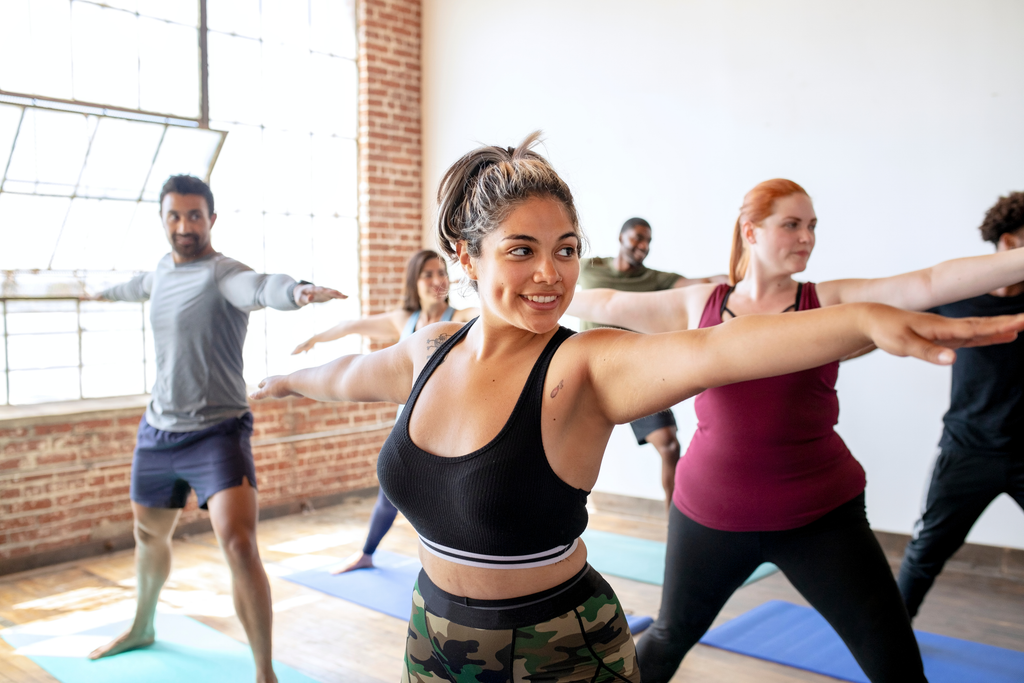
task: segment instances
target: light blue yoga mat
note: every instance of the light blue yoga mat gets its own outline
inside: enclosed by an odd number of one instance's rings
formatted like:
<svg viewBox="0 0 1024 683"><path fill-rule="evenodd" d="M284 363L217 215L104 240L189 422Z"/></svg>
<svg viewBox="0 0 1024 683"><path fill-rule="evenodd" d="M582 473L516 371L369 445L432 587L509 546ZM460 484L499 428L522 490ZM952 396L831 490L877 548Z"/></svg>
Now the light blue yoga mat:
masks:
<svg viewBox="0 0 1024 683"><path fill-rule="evenodd" d="M867 679L843 642L829 624L813 609L781 601L770 601L710 631L700 642L707 645L856 683L869 683ZM1024 683L1024 653L921 631L915 631L921 651L926 675L930 683Z"/></svg>
<svg viewBox="0 0 1024 683"><path fill-rule="evenodd" d="M582 538L586 544L588 553L588 562L601 573L635 580L656 585L662 585L664 574L666 547L664 543L596 530L588 530L583 533ZM743 584L747 585L779 571L775 564L765 563L758 567Z"/></svg>
<svg viewBox="0 0 1024 683"><path fill-rule="evenodd" d="M112 623L71 634L54 635L46 632L45 624L36 623L8 628L0 632L5 641L17 649L14 654L23 654L63 683L198 683L255 680L255 668L250 648L209 626L183 615L156 614L157 641L151 646L95 661L88 660L84 654L127 629L131 620ZM280 683L316 683L313 679L275 660L274 667Z"/></svg>
<svg viewBox="0 0 1024 683"><path fill-rule="evenodd" d="M373 556L374 568L361 569L337 575L330 574L329 570L337 565L297 572L279 576L284 579L407 621L411 611L411 592L421 566L418 559L378 549ZM646 629L653 621L652 617L627 615L627 621L634 636Z"/></svg>

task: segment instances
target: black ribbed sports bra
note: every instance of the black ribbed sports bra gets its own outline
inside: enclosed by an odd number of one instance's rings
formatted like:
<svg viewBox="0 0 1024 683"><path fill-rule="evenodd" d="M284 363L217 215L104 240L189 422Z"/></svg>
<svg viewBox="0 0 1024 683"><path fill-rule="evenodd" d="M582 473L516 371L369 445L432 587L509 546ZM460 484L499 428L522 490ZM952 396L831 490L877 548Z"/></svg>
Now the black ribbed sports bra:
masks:
<svg viewBox="0 0 1024 683"><path fill-rule="evenodd" d="M425 547L433 554L460 564L490 568L527 568L555 563L573 554L589 519L586 509L588 492L571 486L560 479L550 467L542 444L541 415L544 382L551 359L561 344L575 332L560 327L537 359L509 419L495 438L477 451L457 457L443 457L426 452L414 444L409 435L409 421L423 387L450 351L467 333L476 320L467 323L434 353L416 379L406 406L381 450L378 461L378 476L385 495L412 524Z"/></svg>

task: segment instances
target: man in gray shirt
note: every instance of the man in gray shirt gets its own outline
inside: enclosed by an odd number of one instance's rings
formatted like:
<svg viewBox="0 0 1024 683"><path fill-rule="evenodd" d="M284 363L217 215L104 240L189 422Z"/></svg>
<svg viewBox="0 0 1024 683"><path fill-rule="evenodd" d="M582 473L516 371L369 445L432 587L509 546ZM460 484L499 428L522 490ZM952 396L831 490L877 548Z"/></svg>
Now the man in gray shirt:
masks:
<svg viewBox="0 0 1024 683"><path fill-rule="evenodd" d="M250 444L253 422L246 396L242 352L250 312L267 306L280 310L296 310L306 304L344 297L339 291L296 281L287 275L263 275L213 250L210 233L216 219L213 196L207 184L192 176L173 176L164 184L160 199L162 221L173 251L159 260L156 270L109 289L92 298L113 301L150 301L156 356L157 375L150 403L140 424L132 467L130 494L135 521L138 604L134 623L124 634L90 654L95 659L151 644L155 640L154 617L160 590L170 571L172 533L191 489L195 489L200 507L209 510L212 524L231 569L235 607L253 651L258 681L276 681L271 659L271 595L256 543L258 511L255 469Z"/></svg>

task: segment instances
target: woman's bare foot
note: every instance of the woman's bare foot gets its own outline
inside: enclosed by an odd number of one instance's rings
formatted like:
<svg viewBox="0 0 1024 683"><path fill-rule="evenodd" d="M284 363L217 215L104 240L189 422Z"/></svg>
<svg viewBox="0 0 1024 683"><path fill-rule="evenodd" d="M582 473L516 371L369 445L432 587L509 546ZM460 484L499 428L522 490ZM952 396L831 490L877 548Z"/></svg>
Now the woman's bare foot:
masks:
<svg viewBox="0 0 1024 683"><path fill-rule="evenodd" d="M372 560L372 555L361 552L356 555L353 558L349 563L342 567L330 572L335 575L345 573L353 570L365 568L371 568L374 566Z"/></svg>
<svg viewBox="0 0 1024 683"><path fill-rule="evenodd" d="M149 646L155 641L155 631L152 626L147 629L136 632L135 629L130 629L108 643L95 649L90 653L89 658L95 660L103 657L115 655L123 652Z"/></svg>

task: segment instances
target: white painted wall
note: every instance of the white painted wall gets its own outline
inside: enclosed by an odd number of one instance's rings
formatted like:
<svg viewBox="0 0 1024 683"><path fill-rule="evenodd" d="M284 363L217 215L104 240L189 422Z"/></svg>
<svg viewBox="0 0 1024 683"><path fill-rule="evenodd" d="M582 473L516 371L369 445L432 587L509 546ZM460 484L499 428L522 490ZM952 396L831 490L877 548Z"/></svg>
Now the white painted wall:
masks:
<svg viewBox="0 0 1024 683"><path fill-rule="evenodd" d="M958 256L988 252L975 230L986 208L1007 191L1024 189L1024 4L1017 0L815 2L604 0L425 0L423 36L425 198L431 207L438 180L447 166L478 143L513 145L534 129L546 131L545 153L571 185L595 254L614 254L618 226L627 216L642 215L653 223L655 240L648 265L696 276L726 269L731 228L743 194L760 180L782 176L801 182L813 197L820 222L816 252L806 275L809 280L894 274ZM841 433L867 470L869 514L876 529L910 532L948 401L949 371L877 354L844 365L839 384L842 403ZM651 447L637 448L626 426L611 439L599 490L660 498L657 457ZM1024 548L1024 516L1005 496L987 511L969 540ZM689 404L678 410L684 446L696 423Z"/></svg>

